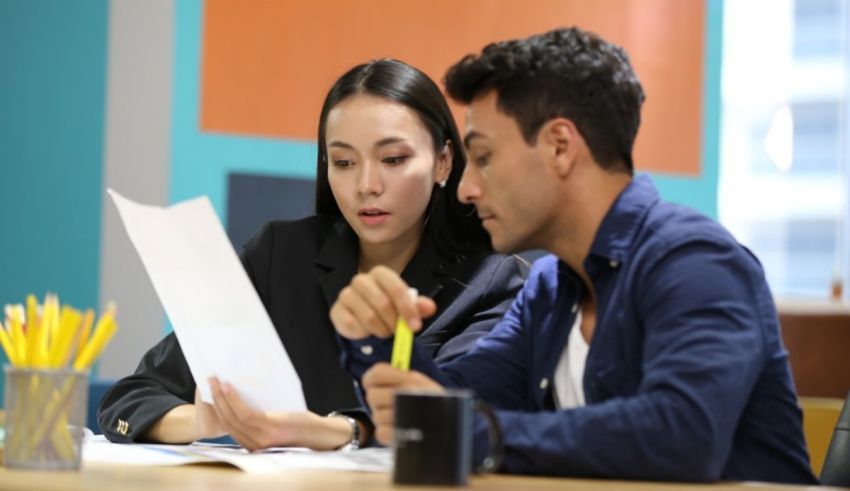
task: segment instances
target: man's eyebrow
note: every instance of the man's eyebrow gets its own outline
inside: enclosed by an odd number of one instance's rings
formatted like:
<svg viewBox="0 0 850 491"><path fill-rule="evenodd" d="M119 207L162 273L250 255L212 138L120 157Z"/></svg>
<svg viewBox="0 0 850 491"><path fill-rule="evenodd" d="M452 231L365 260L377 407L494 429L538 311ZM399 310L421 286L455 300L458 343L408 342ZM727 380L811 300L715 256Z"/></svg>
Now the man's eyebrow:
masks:
<svg viewBox="0 0 850 491"><path fill-rule="evenodd" d="M473 130L468 133L465 136L463 140L464 146L468 148L471 144L471 141L476 138L484 138L485 136L481 133L474 130Z"/></svg>

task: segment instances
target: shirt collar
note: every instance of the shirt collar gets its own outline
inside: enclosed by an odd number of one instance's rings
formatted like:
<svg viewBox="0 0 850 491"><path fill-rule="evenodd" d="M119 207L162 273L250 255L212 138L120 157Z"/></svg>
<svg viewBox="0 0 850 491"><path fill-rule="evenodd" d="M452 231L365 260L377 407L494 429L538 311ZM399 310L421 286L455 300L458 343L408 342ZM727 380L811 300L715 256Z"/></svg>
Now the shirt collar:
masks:
<svg viewBox="0 0 850 491"><path fill-rule="evenodd" d="M645 215L649 208L660 200L660 196L650 178L644 174L635 177L621 193L606 214L599 227L590 250L590 254L601 256L613 261L621 262L625 260Z"/></svg>

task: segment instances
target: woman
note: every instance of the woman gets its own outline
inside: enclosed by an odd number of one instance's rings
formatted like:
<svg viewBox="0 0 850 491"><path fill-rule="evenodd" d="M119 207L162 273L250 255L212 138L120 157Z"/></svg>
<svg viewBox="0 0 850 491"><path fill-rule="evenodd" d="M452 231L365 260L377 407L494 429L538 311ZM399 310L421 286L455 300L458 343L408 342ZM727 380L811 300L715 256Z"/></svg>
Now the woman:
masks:
<svg viewBox="0 0 850 491"><path fill-rule="evenodd" d="M98 411L98 423L111 441L187 442L229 434L249 450L273 446L305 446L317 449L331 449L368 440L371 429L367 417L357 411L321 416L336 410L360 406L351 377L340 367L336 335L327 313L340 291L358 274L381 264L401 274L406 282L437 302L438 311L418 336L440 362L464 352L499 320L520 288L526 268L519 258L495 254L473 208L460 204L455 193L465 164L462 144L451 113L436 84L417 69L396 60L380 60L354 67L338 80L327 95L320 116L318 140L316 216L293 222L269 222L245 245L241 259L299 375L309 411L301 413L262 413L246 406L232 387L209 381L216 397L215 405L200 403L193 379L174 334L170 334L144 356L135 374L118 382L105 396Z"/></svg>

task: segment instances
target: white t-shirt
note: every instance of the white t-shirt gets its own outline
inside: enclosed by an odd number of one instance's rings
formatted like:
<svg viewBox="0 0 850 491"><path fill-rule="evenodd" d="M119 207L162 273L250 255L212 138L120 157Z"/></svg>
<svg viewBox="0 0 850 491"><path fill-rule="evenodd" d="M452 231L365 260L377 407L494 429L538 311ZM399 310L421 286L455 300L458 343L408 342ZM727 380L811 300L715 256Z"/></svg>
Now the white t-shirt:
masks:
<svg viewBox="0 0 850 491"><path fill-rule="evenodd" d="M560 358L554 374L554 381L555 401L559 409L566 409L585 406L585 399L583 389L583 377L589 346L581 332L582 315L579 309L570 331L567 344Z"/></svg>

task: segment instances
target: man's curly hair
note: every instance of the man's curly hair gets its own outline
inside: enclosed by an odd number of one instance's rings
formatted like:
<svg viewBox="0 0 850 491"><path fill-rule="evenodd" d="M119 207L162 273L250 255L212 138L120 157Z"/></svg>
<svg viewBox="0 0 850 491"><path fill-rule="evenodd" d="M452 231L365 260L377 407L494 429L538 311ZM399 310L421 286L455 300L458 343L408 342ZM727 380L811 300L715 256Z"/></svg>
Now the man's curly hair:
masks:
<svg viewBox="0 0 850 491"><path fill-rule="evenodd" d="M621 47L607 42L594 33L572 27L559 29L524 39L499 42L486 46L479 55L467 55L447 71L445 82L448 93L456 101L466 104L492 89L497 91L499 109L517 121L524 138L530 145L535 143L538 130L545 122L557 117L563 117L573 121L586 142L594 158L604 169L633 171L632 148L640 123L640 108L645 98L641 85L630 64L627 54Z"/></svg>

